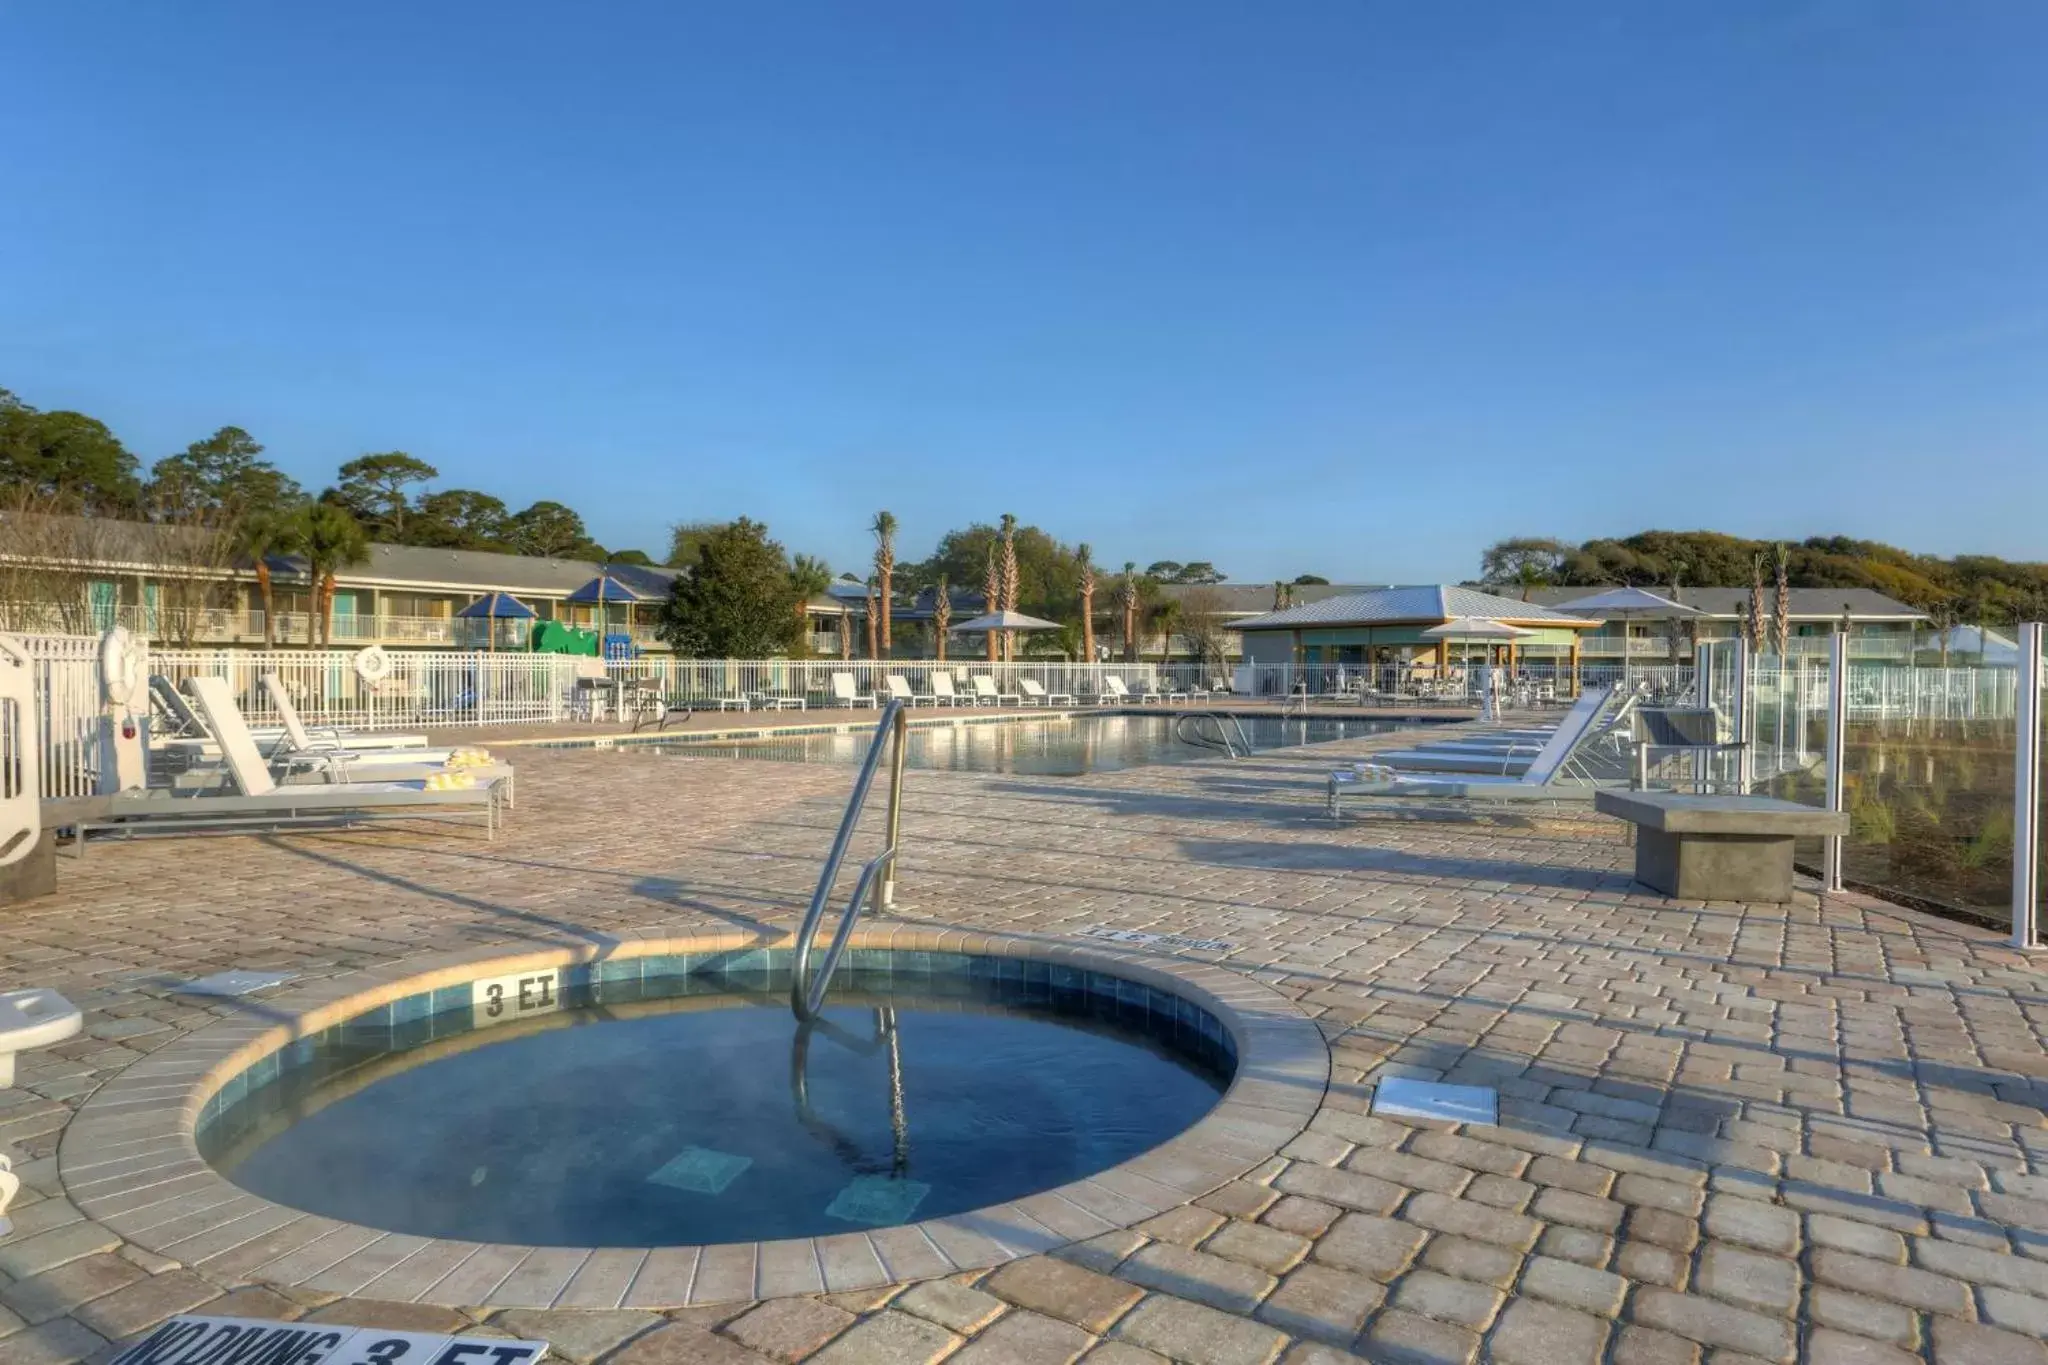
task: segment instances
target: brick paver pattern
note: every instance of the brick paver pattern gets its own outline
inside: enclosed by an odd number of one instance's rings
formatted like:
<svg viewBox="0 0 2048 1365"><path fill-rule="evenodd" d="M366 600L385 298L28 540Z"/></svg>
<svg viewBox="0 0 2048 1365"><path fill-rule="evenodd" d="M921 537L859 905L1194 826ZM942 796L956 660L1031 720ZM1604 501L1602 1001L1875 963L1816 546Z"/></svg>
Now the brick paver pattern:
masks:
<svg viewBox="0 0 2048 1365"><path fill-rule="evenodd" d="M732 1303L669 1310L685 1261L659 1253L478 1252L455 1264L397 1261L333 1279L338 1292L270 1287L267 1264L355 1248L344 1231L312 1243L249 1219L238 1234L194 1237L189 1263L122 1243L66 1200L53 1155L67 1119L109 1076L237 1007L175 995L176 982L230 967L289 969L303 983L432 950L564 942L635 928L786 931L809 893L850 783L849 768L611 752L519 750L521 806L497 843L438 827L110 844L62 864L59 896L8 912L5 986L55 986L88 1012L80 1038L21 1058L18 1087L0 1093L0 1134L25 1183L0 1254L0 1365L95 1360L182 1310L548 1336L566 1359L625 1365L789 1361L1187 1362L1446 1361L2012 1361L2048 1365L2048 1045L2040 969L1987 933L1848 893L1775 906L1665 901L1631 886L1621 827L1582 817L1437 818L1425 809L1357 802L1341 824L1322 817L1322 776L1331 758L1404 741L1383 739L1078 778L914 772L907 787L898 920L1055 937L1097 924L1228 940L1230 952L1197 954L1270 983L1317 1021L1333 1056L1332 1082L1309 1129L1251 1175L1132 1229L951 1280L757 1302L760 1268L731 1267ZM1499 1127L1435 1128L1369 1116L1371 1085L1395 1073L1497 1087ZM499 1285L519 1275L564 1286L551 1310L463 1311L381 1301L379 1285ZM860 840L875 847L880 801Z"/></svg>

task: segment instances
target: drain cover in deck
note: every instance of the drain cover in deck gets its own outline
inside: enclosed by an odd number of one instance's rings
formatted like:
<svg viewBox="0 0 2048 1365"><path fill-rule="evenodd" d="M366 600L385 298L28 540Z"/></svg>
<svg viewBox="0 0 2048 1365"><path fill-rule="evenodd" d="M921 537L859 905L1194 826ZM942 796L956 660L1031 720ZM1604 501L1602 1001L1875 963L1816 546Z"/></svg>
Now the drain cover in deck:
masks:
<svg viewBox="0 0 2048 1365"><path fill-rule="evenodd" d="M198 995L227 996L240 996L279 985L294 978L297 973L242 970L229 970L187 982L173 989L179 993Z"/></svg>
<svg viewBox="0 0 2048 1365"><path fill-rule="evenodd" d="M1498 1123L1498 1094L1493 1088L1446 1084L1392 1076L1377 1083L1371 1108L1372 1115L1492 1126Z"/></svg>

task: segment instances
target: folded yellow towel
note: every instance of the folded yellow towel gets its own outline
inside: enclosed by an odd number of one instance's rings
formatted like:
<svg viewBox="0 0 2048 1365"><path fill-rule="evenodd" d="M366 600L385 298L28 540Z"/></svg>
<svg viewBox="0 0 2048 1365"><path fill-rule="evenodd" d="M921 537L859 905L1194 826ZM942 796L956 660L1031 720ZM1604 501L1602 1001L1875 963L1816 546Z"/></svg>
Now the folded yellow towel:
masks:
<svg viewBox="0 0 2048 1365"><path fill-rule="evenodd" d="M443 770L426 778L426 789L435 791L466 789L475 786L475 776L468 772Z"/></svg>

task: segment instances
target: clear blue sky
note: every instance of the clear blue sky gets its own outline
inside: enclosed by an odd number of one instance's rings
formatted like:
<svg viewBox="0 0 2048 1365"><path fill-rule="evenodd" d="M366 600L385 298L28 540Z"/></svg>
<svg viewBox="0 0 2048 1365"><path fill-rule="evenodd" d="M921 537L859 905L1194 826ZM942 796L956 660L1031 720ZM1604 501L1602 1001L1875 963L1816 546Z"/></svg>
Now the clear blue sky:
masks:
<svg viewBox="0 0 2048 1365"><path fill-rule="evenodd" d="M1308 571L1362 581L1456 578L1501 534L1616 535L1651 526L1874 536L1924 550L2048 557L2048 4L2017 0L1711 0L1650 4L1016 0L849 3L131 3L23 0L0 9L7 126L0 175L0 383L40 406L90 410L150 460L226 422L246 426L309 485L359 452L403 448L440 466L444 485L571 502L605 544L660 549L670 521L749 514L841 569L865 560L869 514L894 509L912 558L945 529L1010 510L1113 561L1206 558L1244 581Z"/></svg>

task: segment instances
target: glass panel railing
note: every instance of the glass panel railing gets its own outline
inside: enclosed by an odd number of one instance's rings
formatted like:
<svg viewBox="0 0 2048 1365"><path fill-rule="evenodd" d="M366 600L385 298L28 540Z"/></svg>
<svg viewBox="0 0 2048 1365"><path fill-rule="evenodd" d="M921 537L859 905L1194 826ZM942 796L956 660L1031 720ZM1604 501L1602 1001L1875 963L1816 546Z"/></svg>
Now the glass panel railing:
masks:
<svg viewBox="0 0 2048 1365"><path fill-rule="evenodd" d="M1943 668L1853 661L1847 671L1843 801L1852 821L1843 856L1844 882L1896 899L2001 926L2009 923L2012 875L2015 756L2015 670ZM1829 670L1824 656L1795 655L1790 667L1768 656L1754 669L1753 765L1759 790L1804 804L1824 805ZM1801 864L1819 866L1820 843L1812 839L1797 848Z"/></svg>

